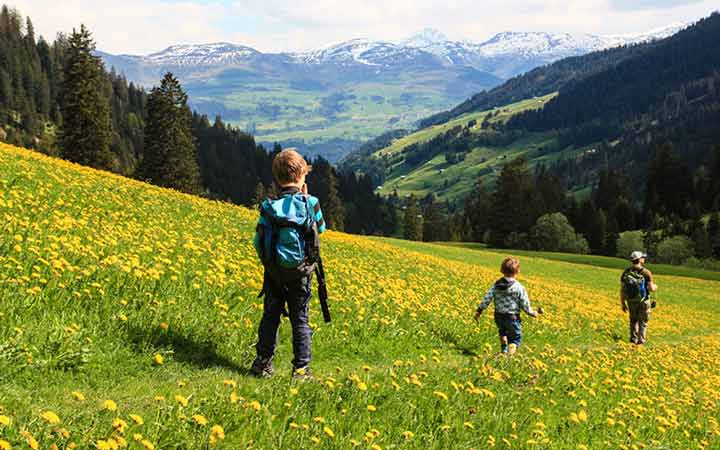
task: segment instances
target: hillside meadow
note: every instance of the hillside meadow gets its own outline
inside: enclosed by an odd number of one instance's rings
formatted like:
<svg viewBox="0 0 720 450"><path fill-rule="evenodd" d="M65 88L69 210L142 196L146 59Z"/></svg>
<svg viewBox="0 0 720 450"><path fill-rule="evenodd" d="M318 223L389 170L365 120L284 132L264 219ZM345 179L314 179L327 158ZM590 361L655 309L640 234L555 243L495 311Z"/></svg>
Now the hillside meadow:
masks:
<svg viewBox="0 0 720 450"><path fill-rule="evenodd" d="M524 320L524 345L512 359L497 354L496 333L491 313L473 323L472 312L486 289L495 280L502 255L482 251L330 233L322 235L333 322L324 325L315 298L311 305L315 381L297 382L290 378L289 325L283 324L274 378L260 381L248 376L262 304L258 297L262 275L251 244L257 212L182 194L0 144L0 449L333 449L337 448L386 449L711 449L720 447L720 297L720 282L668 275L658 276L660 306L653 312L647 346L639 349L626 344L626 320L618 306L618 271L524 256L522 279L535 305L547 309L544 318Z"/></svg>

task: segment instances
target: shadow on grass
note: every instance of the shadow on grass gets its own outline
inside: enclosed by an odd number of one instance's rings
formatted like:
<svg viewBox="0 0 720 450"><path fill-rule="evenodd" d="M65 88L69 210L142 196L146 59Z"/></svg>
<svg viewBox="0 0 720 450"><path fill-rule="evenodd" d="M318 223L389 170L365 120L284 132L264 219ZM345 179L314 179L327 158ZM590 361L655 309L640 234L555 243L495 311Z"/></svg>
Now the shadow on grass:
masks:
<svg viewBox="0 0 720 450"><path fill-rule="evenodd" d="M454 348L465 356L476 357L480 356L471 346L467 345L467 342L463 339L458 339L457 335L450 331L438 328L432 329L432 333L446 343L451 344Z"/></svg>
<svg viewBox="0 0 720 450"><path fill-rule="evenodd" d="M218 351L216 343L212 340L198 339L173 330L148 329L130 326L128 330L128 337L135 351L139 353L147 353L147 348L161 348L171 350L174 360L196 366L200 368L221 368L233 371L241 375L249 376L250 372L248 368L224 356Z"/></svg>

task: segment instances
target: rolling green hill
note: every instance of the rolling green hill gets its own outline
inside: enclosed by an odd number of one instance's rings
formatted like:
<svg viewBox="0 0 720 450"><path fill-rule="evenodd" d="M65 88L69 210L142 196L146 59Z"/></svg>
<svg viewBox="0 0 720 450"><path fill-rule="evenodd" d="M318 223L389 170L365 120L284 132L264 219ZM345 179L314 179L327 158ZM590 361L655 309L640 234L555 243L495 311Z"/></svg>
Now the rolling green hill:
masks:
<svg viewBox="0 0 720 450"><path fill-rule="evenodd" d="M260 381L247 376L263 304L257 298L262 272L250 244L257 212L182 194L49 158L26 150L0 145L0 381L0 448L116 449L359 448L368 449L527 448L531 449L716 448L720 443L720 354L718 282L666 275L658 276L660 306L652 314L649 345L640 349L625 344L627 323L617 304L617 271L523 256L521 279L535 304L548 312L537 320L525 320L523 347L512 359L497 354L496 331L491 312L475 323L471 315L484 290L497 278L500 254L330 232L322 237L334 322L323 325L315 299L311 305L315 380L299 382L290 379L289 326L282 324L274 378Z"/></svg>
<svg viewBox="0 0 720 450"><path fill-rule="evenodd" d="M542 150L549 146L556 146L557 141L554 133L534 133L519 138L507 144L494 146L484 145L471 148L465 153L463 160L451 163L447 161L444 153L437 154L428 159L413 163L408 163L408 156L412 152L402 152L410 146L425 144L446 133L457 135L466 131L472 136L493 133L492 129L483 129L482 123L487 116L490 124L503 123L519 112L540 108L558 94L552 93L545 96L526 100L490 110L466 114L440 125L431 126L395 140L388 146L373 153L369 158L382 163L385 170L385 182L377 191L386 196L395 191L401 196L413 195L422 196L433 192L440 200L455 200L461 198L469 192L479 178L491 185L504 164L508 161L521 156L526 158L531 166L538 163L549 163L562 158L581 156L588 148L569 148L563 151L555 151L549 154Z"/></svg>

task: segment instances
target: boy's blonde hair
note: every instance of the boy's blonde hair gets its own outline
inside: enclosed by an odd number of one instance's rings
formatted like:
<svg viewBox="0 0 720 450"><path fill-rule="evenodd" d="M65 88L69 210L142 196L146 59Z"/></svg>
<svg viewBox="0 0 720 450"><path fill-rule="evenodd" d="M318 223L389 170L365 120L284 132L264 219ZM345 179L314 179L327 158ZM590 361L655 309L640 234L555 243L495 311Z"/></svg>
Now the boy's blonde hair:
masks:
<svg viewBox="0 0 720 450"><path fill-rule="evenodd" d="M313 166L309 166L302 155L298 152L296 148L287 148L275 156L272 165L272 173L277 183L282 186L299 182L303 176L308 174Z"/></svg>
<svg viewBox="0 0 720 450"><path fill-rule="evenodd" d="M520 269L520 263L518 259L511 257L509 257L504 259L501 265L500 270L502 274L509 277L513 277L519 273Z"/></svg>

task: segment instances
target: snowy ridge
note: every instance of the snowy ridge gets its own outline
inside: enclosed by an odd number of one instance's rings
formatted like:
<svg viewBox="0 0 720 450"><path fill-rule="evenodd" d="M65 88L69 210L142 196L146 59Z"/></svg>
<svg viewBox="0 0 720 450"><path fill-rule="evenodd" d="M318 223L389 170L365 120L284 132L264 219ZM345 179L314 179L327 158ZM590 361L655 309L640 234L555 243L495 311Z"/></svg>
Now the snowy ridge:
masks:
<svg viewBox="0 0 720 450"><path fill-rule="evenodd" d="M331 45L307 52L290 54L296 61L307 64L322 64L327 63L343 65L361 64L372 66L389 66L403 61L407 62L415 58L422 56L425 52L417 48L407 47L388 42L376 41L360 38Z"/></svg>
<svg viewBox="0 0 720 450"><path fill-rule="evenodd" d="M513 57L525 59L537 59L545 61L551 61L571 56L576 56L618 46L645 42L671 36L688 25L684 23L675 23L646 32L620 35L606 35L536 32L503 32L482 43L476 43L469 41L451 41L446 39L442 33L427 29L400 42L405 45L414 46L442 58L448 64L468 64L483 58Z"/></svg>
<svg viewBox="0 0 720 450"><path fill-rule="evenodd" d="M119 55L105 55L106 60L116 65L134 64L146 67L174 67L186 69L214 67L221 68L245 65L250 62L280 57L286 61L302 65L371 66L377 70L392 68L400 70L411 65L433 68L444 66L468 67L492 73L503 78L516 75L533 67L569 57L618 46L638 43L667 37L686 27L685 23L674 23L667 26L641 33L602 36L598 35L542 32L505 32L497 34L485 42L451 41L441 32L428 28L399 42L378 41L367 39L354 39L299 53L269 54L262 53L252 48L223 42L219 43L171 46L164 50L145 56Z"/></svg>
<svg viewBox="0 0 720 450"><path fill-rule="evenodd" d="M212 44L192 45L178 45L172 46L162 51L148 55L144 58L148 63L161 65L184 66L203 66L226 65L241 62L252 56L259 55L261 53L249 47L236 45L227 43L210 43Z"/></svg>

